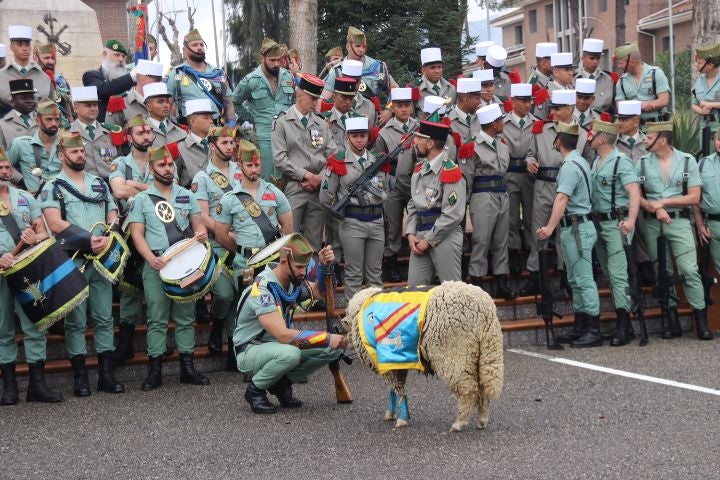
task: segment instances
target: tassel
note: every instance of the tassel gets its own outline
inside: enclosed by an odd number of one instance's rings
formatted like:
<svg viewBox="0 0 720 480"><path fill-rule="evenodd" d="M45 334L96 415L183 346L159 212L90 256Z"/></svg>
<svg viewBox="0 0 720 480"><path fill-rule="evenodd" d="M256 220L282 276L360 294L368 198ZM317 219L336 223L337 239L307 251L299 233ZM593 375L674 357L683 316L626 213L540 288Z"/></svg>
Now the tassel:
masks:
<svg viewBox="0 0 720 480"><path fill-rule="evenodd" d="M458 150L456 155L458 159L468 159L472 157L474 153L475 149L474 142L469 142L459 146Z"/></svg>
<svg viewBox="0 0 720 480"><path fill-rule="evenodd" d="M420 162L416 163L413 170L414 173L419 173L422 167L423 163L421 160Z"/></svg>
<svg viewBox="0 0 720 480"><path fill-rule="evenodd" d="M441 121L440 123L442 123L448 126L449 128L451 125L451 121L449 117L444 117Z"/></svg>
<svg viewBox="0 0 720 480"><path fill-rule="evenodd" d="M108 101L107 108L107 113L116 113L122 111L127 108L124 96L111 96Z"/></svg>
<svg viewBox="0 0 720 480"><path fill-rule="evenodd" d="M535 93L534 91L534 105L537 106L543 105L545 103L550 99L550 94L548 89L539 87Z"/></svg>
<svg viewBox="0 0 720 480"><path fill-rule="evenodd" d="M379 127L375 126L372 130L370 135L370 139L369 143L373 145L379 135L380 129Z"/></svg>
<svg viewBox="0 0 720 480"><path fill-rule="evenodd" d="M416 102L420 100L421 98L420 93L418 87L413 87L412 89L411 96L412 100Z"/></svg>
<svg viewBox="0 0 720 480"><path fill-rule="evenodd" d="M321 101L320 109L321 113L323 113L329 111L333 108L334 104L333 102L329 102L325 100Z"/></svg>
<svg viewBox="0 0 720 480"><path fill-rule="evenodd" d="M449 82L454 88L457 88L457 79L450 79Z"/></svg>
<svg viewBox="0 0 720 480"><path fill-rule="evenodd" d="M462 140L460 135L459 132L451 132L451 135L453 139L454 145L458 148L460 148L462 144Z"/></svg>
<svg viewBox="0 0 720 480"><path fill-rule="evenodd" d="M167 147L173 159L173 160L177 160L180 156L179 150L177 142L173 142L168 144L167 143Z"/></svg>
<svg viewBox="0 0 720 480"><path fill-rule="evenodd" d="M339 176L343 176L347 174L347 167L346 163L336 159L335 155L331 155L327 161L327 167L333 172Z"/></svg>
<svg viewBox="0 0 720 480"><path fill-rule="evenodd" d="M175 124L179 127L186 133L189 133L189 127L187 125L183 124Z"/></svg>
<svg viewBox="0 0 720 480"><path fill-rule="evenodd" d="M507 113L511 112L513 108L512 103L510 99L508 99L503 101L503 108L506 113Z"/></svg>
<svg viewBox="0 0 720 480"><path fill-rule="evenodd" d="M457 183L462 177L462 172L458 165L452 162L446 161L444 166L440 173L439 178L442 183Z"/></svg>
<svg viewBox="0 0 720 480"><path fill-rule="evenodd" d="M612 82L614 85L617 84L620 78L620 76L618 72L613 71L609 73L612 79Z"/></svg>
<svg viewBox="0 0 720 480"><path fill-rule="evenodd" d="M540 134L543 132L545 121L541 120L537 120L533 123L532 132L534 134Z"/></svg>
<svg viewBox="0 0 720 480"><path fill-rule="evenodd" d="M600 115L600 120L604 121L605 122L612 122L612 115L608 112L602 112Z"/></svg>
<svg viewBox="0 0 720 480"><path fill-rule="evenodd" d="M380 99L378 97L374 96L370 98L377 112L380 112L382 108L381 107Z"/></svg>
<svg viewBox="0 0 720 480"><path fill-rule="evenodd" d="M517 84L522 83L521 77L517 69L512 69L511 71L507 72L510 80L512 84Z"/></svg>
<svg viewBox="0 0 720 480"><path fill-rule="evenodd" d="M382 166L380 170L385 173L388 174L392 173L391 172L391 166L389 161Z"/></svg>

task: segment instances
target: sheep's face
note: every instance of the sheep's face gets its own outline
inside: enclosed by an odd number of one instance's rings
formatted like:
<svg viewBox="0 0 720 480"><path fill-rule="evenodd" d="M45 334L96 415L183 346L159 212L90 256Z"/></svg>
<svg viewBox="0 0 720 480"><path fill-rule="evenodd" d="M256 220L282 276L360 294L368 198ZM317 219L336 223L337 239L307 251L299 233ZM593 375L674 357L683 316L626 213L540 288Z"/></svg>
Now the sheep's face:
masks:
<svg viewBox="0 0 720 480"><path fill-rule="evenodd" d="M342 319L341 320L340 322L345 332L350 332L352 327L352 323L349 316L348 318L347 316Z"/></svg>

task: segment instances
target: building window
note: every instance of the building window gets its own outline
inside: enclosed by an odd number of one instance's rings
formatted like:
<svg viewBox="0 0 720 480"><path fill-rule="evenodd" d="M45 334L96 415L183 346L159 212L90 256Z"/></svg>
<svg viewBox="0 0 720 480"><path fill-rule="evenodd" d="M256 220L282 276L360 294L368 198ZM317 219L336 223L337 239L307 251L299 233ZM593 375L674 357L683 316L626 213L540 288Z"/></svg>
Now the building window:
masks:
<svg viewBox="0 0 720 480"><path fill-rule="evenodd" d="M529 11L529 17L528 15L529 23L529 29L530 33L534 33L537 32L537 10L534 9Z"/></svg>
<svg viewBox="0 0 720 480"><path fill-rule="evenodd" d="M664 36L666 37L662 37L662 51L669 51L670 49L670 37L668 36Z"/></svg>
<svg viewBox="0 0 720 480"><path fill-rule="evenodd" d="M554 27L554 11L553 4L548 4L544 6L545 12L545 26L546 28L550 28Z"/></svg>
<svg viewBox="0 0 720 480"><path fill-rule="evenodd" d="M522 25L518 25L516 26L515 27L515 45L519 45L523 44L523 29Z"/></svg>
<svg viewBox="0 0 720 480"><path fill-rule="evenodd" d="M598 3L598 11L601 12L606 12L608 9L608 4L607 0L599 0Z"/></svg>

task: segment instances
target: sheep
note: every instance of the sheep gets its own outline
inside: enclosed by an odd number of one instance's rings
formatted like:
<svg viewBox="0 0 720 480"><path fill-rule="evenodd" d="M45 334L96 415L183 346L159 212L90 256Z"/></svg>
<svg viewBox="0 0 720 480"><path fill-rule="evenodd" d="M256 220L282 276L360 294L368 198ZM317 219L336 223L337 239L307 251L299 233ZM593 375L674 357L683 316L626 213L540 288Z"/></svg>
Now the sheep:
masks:
<svg viewBox="0 0 720 480"><path fill-rule="evenodd" d="M443 283L432 291L428 300L425 321L419 340L421 360L427 372L438 376L458 399L457 417L451 427L450 432L461 432L467 425L472 409L478 407L477 429L485 428L488 422L490 400L499 399L503 385L503 339L495 305L491 297L480 288L461 282L453 281ZM349 303L342 323L348 333L348 343L353 345L357 355L366 366L378 374L377 368L361 340L358 325L360 311L365 301L383 290L376 287L362 290L355 294ZM381 375L389 389L388 406L383 419L387 421L395 420L395 428L405 427L409 418L405 386L408 370L392 370Z"/></svg>

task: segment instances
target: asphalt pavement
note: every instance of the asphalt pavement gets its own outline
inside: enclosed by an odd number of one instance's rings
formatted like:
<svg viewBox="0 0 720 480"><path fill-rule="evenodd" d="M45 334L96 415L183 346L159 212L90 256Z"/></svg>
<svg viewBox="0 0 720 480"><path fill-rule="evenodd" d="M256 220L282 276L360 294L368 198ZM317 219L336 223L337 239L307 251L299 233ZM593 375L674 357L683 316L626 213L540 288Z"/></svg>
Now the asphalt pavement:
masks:
<svg viewBox="0 0 720 480"><path fill-rule="evenodd" d="M325 368L310 378L310 382L296 387L298 397L305 401L305 407L268 416L253 415L242 397L245 387L239 375L228 373L211 374L211 385L203 387L180 385L177 376L164 377L164 385L154 392L141 392L138 383L126 384L127 394L115 395L95 393L87 399L72 398L69 384L64 392L66 400L58 405L26 404L0 408L0 479L67 479L183 479L188 478L337 479L341 478L496 479L720 479L720 396L581 368L511 351L505 351L505 386L501 400L492 403L489 426L484 431L471 427L461 433L448 432L455 415L455 400L439 379L412 374L409 388L410 426L394 431L392 423L382 421L386 396L382 381L358 362L343 369L355 399L352 405L335 405L331 374ZM521 351L564 358L713 389L720 389L718 370L720 341L702 342L688 338L667 341L651 338L651 345L550 352L541 347L524 347Z"/></svg>

